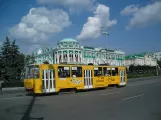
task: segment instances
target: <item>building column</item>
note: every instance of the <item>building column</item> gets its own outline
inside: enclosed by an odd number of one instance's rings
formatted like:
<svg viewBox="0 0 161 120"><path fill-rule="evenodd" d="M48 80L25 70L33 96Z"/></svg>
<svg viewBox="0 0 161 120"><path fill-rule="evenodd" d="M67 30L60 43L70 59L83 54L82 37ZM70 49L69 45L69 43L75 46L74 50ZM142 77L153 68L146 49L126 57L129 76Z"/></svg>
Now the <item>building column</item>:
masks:
<svg viewBox="0 0 161 120"><path fill-rule="evenodd" d="M63 56L63 50L61 50L61 61L59 62L63 62L64 61Z"/></svg>
<svg viewBox="0 0 161 120"><path fill-rule="evenodd" d="M79 57L80 59L79 54L80 56L79 52L79 50L77 56L78 56L77 60L78 58L78 64L80 61Z"/></svg>
<svg viewBox="0 0 161 120"><path fill-rule="evenodd" d="M69 50L67 50L67 62L71 61L70 60L69 55Z"/></svg>
<svg viewBox="0 0 161 120"><path fill-rule="evenodd" d="M55 64L57 64L56 58L57 60L57 55L58 53L56 51L55 58Z"/></svg>
<svg viewBox="0 0 161 120"><path fill-rule="evenodd" d="M49 64L51 64L51 57L49 53L48 57L49 61Z"/></svg>
<svg viewBox="0 0 161 120"><path fill-rule="evenodd" d="M70 53L68 49L68 56L67 54L68 58L68 62L70 62Z"/></svg>
<svg viewBox="0 0 161 120"><path fill-rule="evenodd" d="M82 53L81 51L79 60L82 64L83 61L83 58Z"/></svg>
<svg viewBox="0 0 161 120"><path fill-rule="evenodd" d="M81 53L79 53L78 58L79 60L77 61L82 62L80 61L81 57ZM79 52L80 52L80 51L79 50Z"/></svg>
<svg viewBox="0 0 161 120"><path fill-rule="evenodd" d="M55 64L57 64L56 61L57 54L56 53L58 52L54 52L54 58Z"/></svg>
<svg viewBox="0 0 161 120"><path fill-rule="evenodd" d="M75 51L73 51L73 62L76 62L75 55Z"/></svg>

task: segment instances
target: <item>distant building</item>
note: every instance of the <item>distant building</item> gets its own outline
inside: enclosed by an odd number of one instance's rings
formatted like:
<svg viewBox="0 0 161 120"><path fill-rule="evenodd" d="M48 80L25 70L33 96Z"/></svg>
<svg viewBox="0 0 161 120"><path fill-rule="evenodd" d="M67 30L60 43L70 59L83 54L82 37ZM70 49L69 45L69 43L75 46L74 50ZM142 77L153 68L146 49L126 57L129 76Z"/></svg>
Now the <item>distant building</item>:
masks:
<svg viewBox="0 0 161 120"><path fill-rule="evenodd" d="M143 53L139 54L129 55L125 57L125 63L128 68L130 65L138 66L137 65L145 66L144 65L152 66L156 66L157 64L157 60L158 59L154 58L154 53Z"/></svg>
<svg viewBox="0 0 161 120"><path fill-rule="evenodd" d="M160 51L156 52L155 52L153 57L157 59L159 61L161 61L161 51L159 52Z"/></svg>
<svg viewBox="0 0 161 120"><path fill-rule="evenodd" d="M40 48L38 51L34 52L36 63L40 64L47 60L49 63L53 64L57 64L65 62L72 63L80 63L85 64L92 63L95 65L107 63L111 65L121 66L125 65L125 53L121 51L109 50L102 48L97 48L84 46L80 46L77 40L71 39L72 38L68 38L58 41L57 46L50 48L49 47L44 49Z"/></svg>

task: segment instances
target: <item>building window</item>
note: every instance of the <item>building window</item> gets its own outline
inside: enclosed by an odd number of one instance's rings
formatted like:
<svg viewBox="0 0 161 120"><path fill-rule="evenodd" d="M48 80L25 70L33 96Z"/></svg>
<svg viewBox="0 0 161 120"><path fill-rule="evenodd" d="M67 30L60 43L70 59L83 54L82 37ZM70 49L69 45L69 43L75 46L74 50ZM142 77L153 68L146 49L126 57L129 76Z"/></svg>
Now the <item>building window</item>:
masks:
<svg viewBox="0 0 161 120"><path fill-rule="evenodd" d="M97 52L96 55L97 59L99 55Z"/></svg>
<svg viewBox="0 0 161 120"><path fill-rule="evenodd" d="M69 44L70 47L73 47L73 43L71 41Z"/></svg>
<svg viewBox="0 0 161 120"><path fill-rule="evenodd" d="M87 54L88 53L84 52L84 55L87 56Z"/></svg>
<svg viewBox="0 0 161 120"><path fill-rule="evenodd" d="M92 57L92 53L89 52L89 58Z"/></svg>

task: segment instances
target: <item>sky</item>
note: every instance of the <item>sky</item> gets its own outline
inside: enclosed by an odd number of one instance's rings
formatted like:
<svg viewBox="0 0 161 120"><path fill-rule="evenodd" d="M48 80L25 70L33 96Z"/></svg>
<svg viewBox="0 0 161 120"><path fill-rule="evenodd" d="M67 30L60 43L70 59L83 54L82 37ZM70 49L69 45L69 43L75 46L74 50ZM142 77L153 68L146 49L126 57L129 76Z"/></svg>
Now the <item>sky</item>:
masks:
<svg viewBox="0 0 161 120"><path fill-rule="evenodd" d="M72 38L77 40L82 45L94 47L101 47L111 49L124 51L126 55L131 54L145 52L151 52L155 50L161 51L161 13L160 15L161 7L161 0L98 0L0 0L0 45L2 45L4 41L6 36L9 36L10 40L16 40L16 42L19 46L22 53L28 54L40 48L49 47L55 47L58 41L67 38Z"/></svg>

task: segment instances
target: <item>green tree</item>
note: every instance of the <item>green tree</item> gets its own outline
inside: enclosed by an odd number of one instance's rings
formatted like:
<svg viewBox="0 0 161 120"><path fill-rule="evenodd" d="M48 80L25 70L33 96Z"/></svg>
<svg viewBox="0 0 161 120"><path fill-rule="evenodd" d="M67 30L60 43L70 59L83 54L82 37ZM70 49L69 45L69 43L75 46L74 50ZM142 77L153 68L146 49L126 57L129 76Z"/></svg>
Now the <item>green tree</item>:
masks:
<svg viewBox="0 0 161 120"><path fill-rule="evenodd" d="M133 66L133 70L136 75L137 72L137 66Z"/></svg>
<svg viewBox="0 0 161 120"><path fill-rule="evenodd" d="M11 47L10 42L8 37L7 36L1 48L0 57L0 61L1 67L0 68L1 74L0 75L0 79L4 81L9 81L10 77L11 66L12 62L11 59L12 61L11 56L12 53L11 52Z"/></svg>
<svg viewBox="0 0 161 120"><path fill-rule="evenodd" d="M25 63L25 56L22 52L19 57L21 69L24 69Z"/></svg>
<svg viewBox="0 0 161 120"><path fill-rule="evenodd" d="M33 52L31 55L26 55L25 60L25 65L33 64L37 61L35 61L35 56Z"/></svg>
<svg viewBox="0 0 161 120"><path fill-rule="evenodd" d="M0 56L0 72L1 70L0 79L3 80L5 82L12 82L19 81L21 77L22 69L24 66L24 62L23 58L24 59L21 55L19 51L19 47L14 43L16 43L15 39L11 44L8 37L6 37L6 40L5 40L1 49Z"/></svg>
<svg viewBox="0 0 161 120"><path fill-rule="evenodd" d="M141 66L141 72L144 73L145 71L144 66Z"/></svg>
<svg viewBox="0 0 161 120"><path fill-rule="evenodd" d="M30 63L33 64L37 61L35 61L35 56L33 52L30 59Z"/></svg>
<svg viewBox="0 0 161 120"><path fill-rule="evenodd" d="M23 80L25 69L24 70L25 64L25 56L22 52L19 57L20 64L21 74L21 78L19 79Z"/></svg>
<svg viewBox="0 0 161 120"><path fill-rule="evenodd" d="M142 72L141 71L141 65L138 65L137 68L138 73Z"/></svg>
<svg viewBox="0 0 161 120"><path fill-rule="evenodd" d="M143 66L145 67L146 74L147 72L148 74L148 68L149 70L148 65Z"/></svg>
<svg viewBox="0 0 161 120"><path fill-rule="evenodd" d="M2 79L2 65L1 56L2 56L1 53L2 55L1 49L3 48L0 48L0 82Z"/></svg>
<svg viewBox="0 0 161 120"><path fill-rule="evenodd" d="M26 55L25 58L25 65L29 65L30 63L31 56L30 55Z"/></svg>
<svg viewBox="0 0 161 120"><path fill-rule="evenodd" d="M134 65L130 65L129 67L129 71L133 73L134 71Z"/></svg>
<svg viewBox="0 0 161 120"><path fill-rule="evenodd" d="M147 69L148 74L150 71L150 66L148 64Z"/></svg>
<svg viewBox="0 0 161 120"><path fill-rule="evenodd" d="M157 63L161 69L161 60L159 61L157 61Z"/></svg>
<svg viewBox="0 0 161 120"><path fill-rule="evenodd" d="M19 47L14 43L17 41L14 40L11 45L11 51L12 55L11 53L12 58L11 56L12 62L11 66L12 70L11 75L12 73L11 78L13 80L17 80L15 81L20 80L21 72L21 68L20 63L21 65L20 61L19 57L20 57Z"/></svg>

